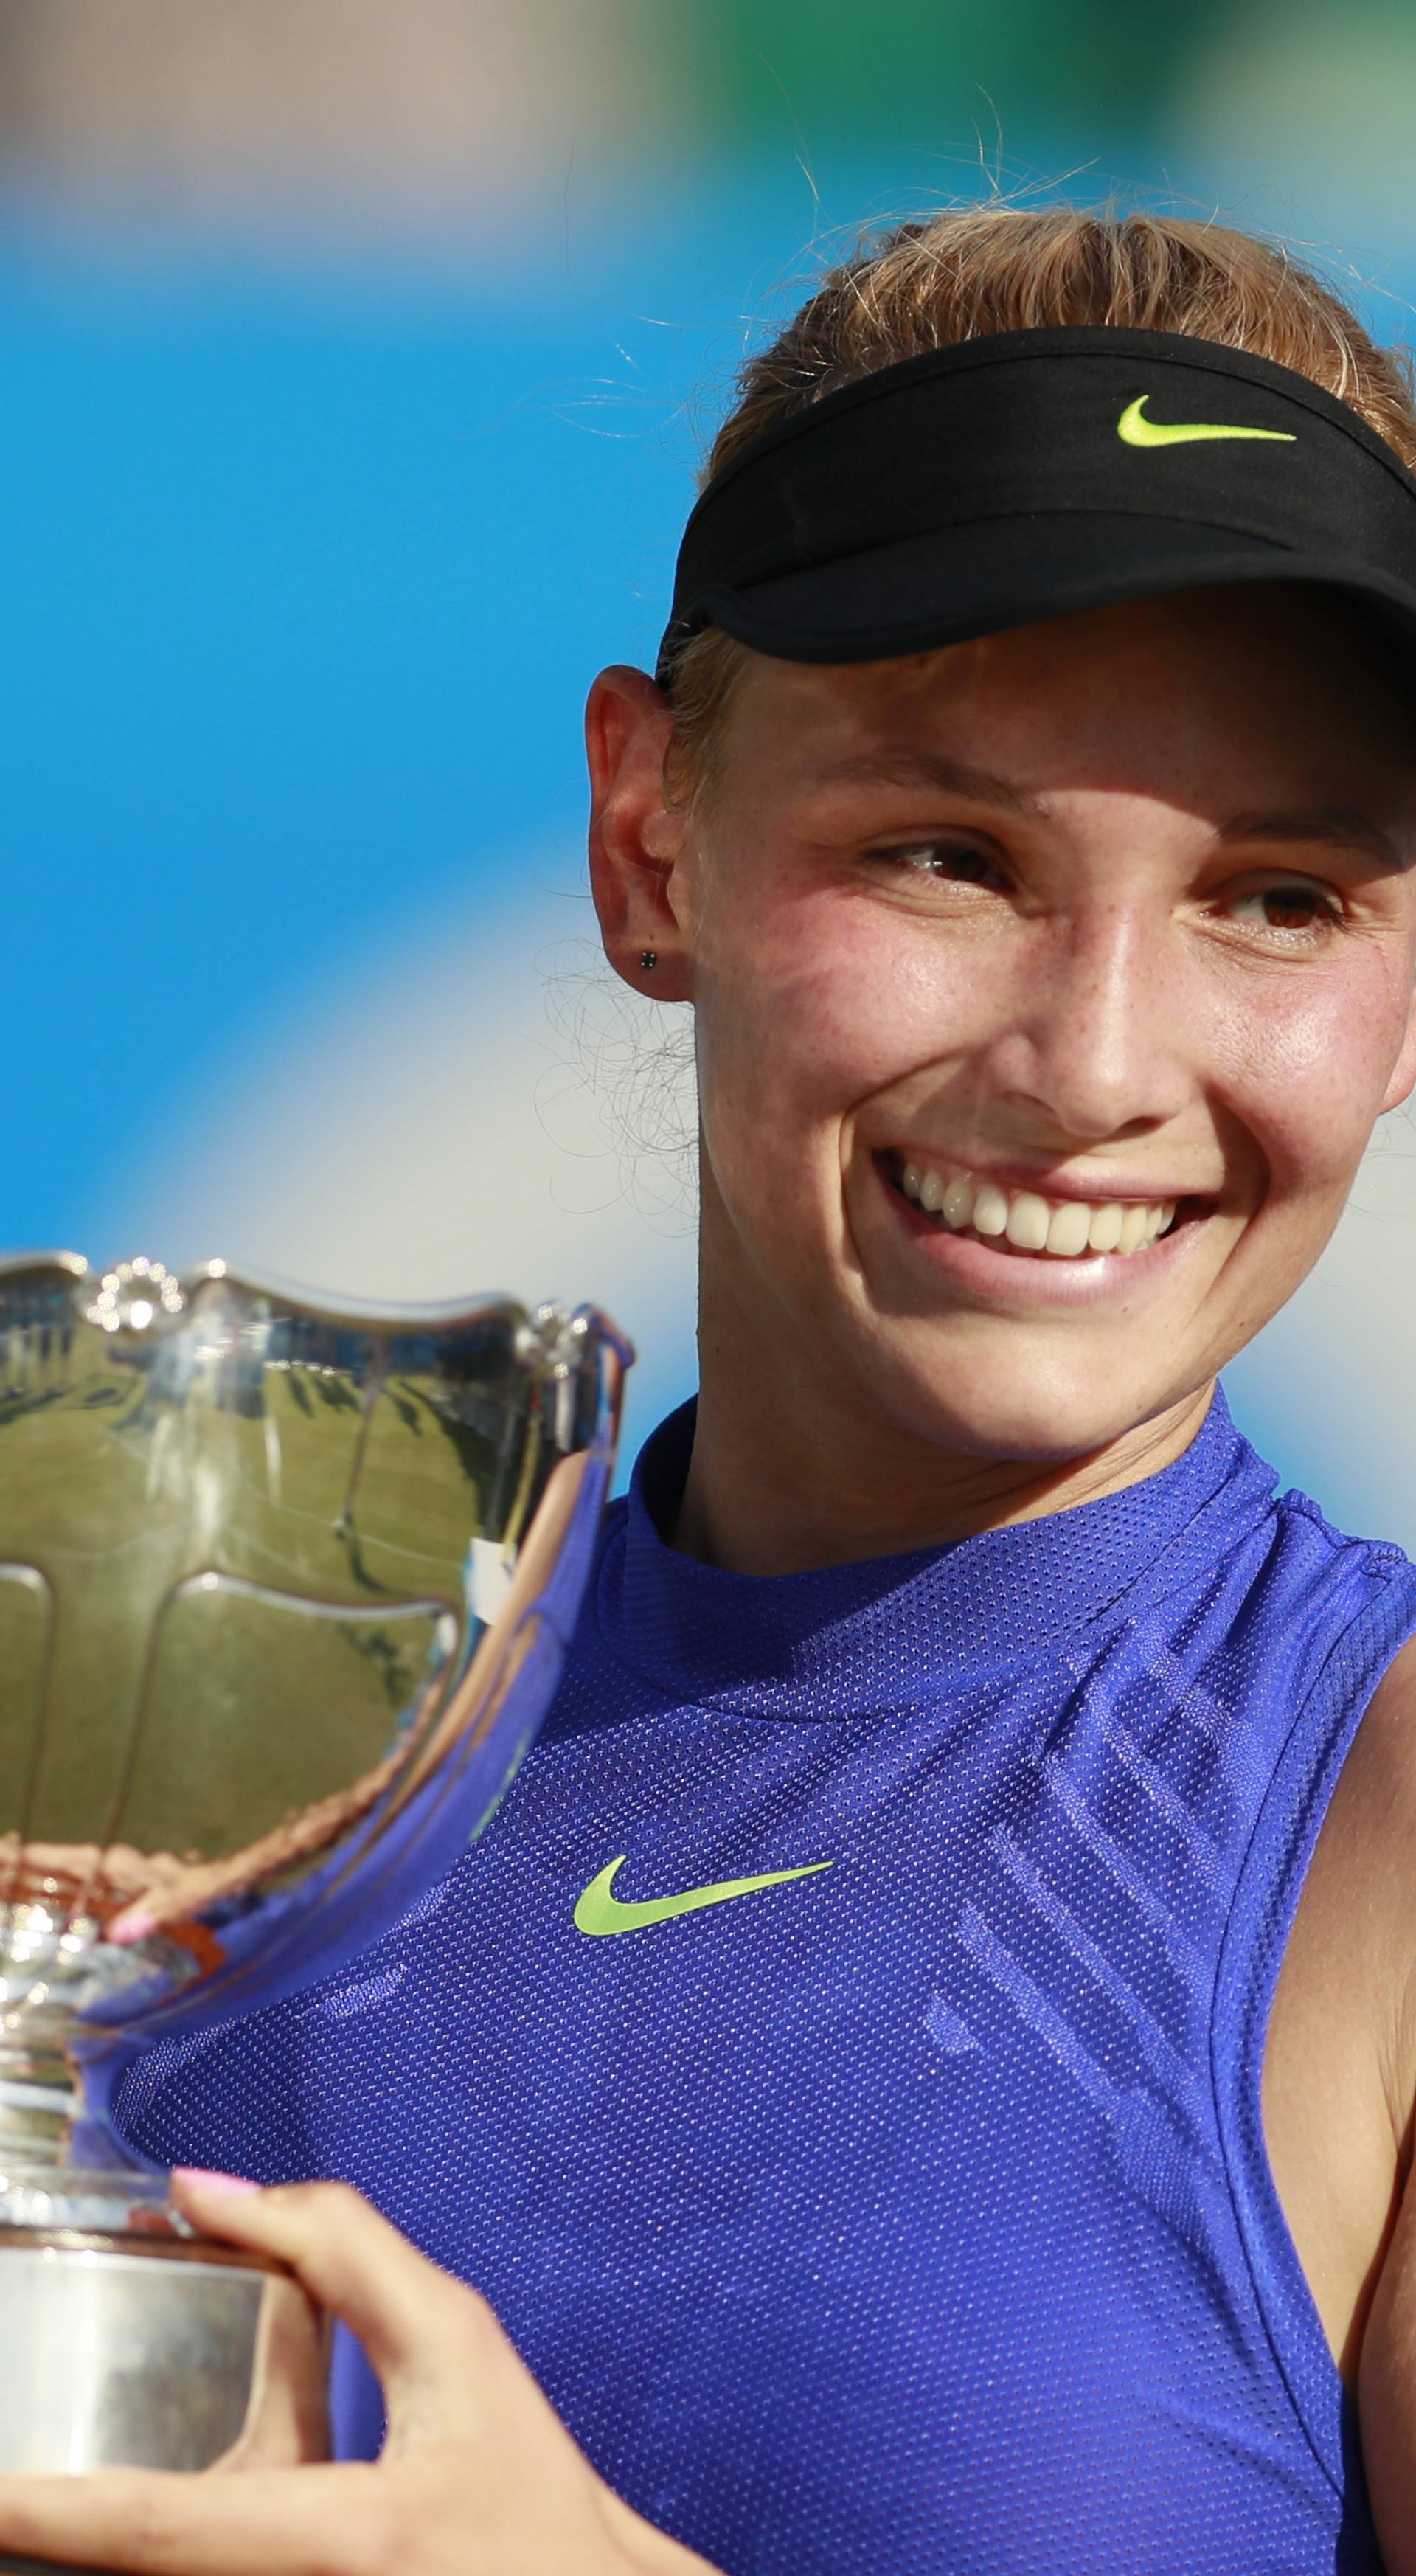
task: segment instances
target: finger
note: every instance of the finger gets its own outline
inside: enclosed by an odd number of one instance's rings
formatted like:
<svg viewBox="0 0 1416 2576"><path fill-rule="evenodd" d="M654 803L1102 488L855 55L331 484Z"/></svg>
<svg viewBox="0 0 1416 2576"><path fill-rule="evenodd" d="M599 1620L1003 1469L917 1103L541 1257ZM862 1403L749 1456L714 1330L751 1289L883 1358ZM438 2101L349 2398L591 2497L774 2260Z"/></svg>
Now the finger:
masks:
<svg viewBox="0 0 1416 2576"><path fill-rule="evenodd" d="M177 2169L172 2177L173 2199L202 2231L287 2263L320 2304L342 2320L359 2339L388 2393L400 2375L426 2381L454 2366L465 2373L470 2349L482 2336L500 2342L500 2332L482 2300L418 2252L363 2196L344 2184L322 2183L260 2188L233 2178Z"/></svg>
<svg viewBox="0 0 1416 2576"><path fill-rule="evenodd" d="M303 2576L310 2567L349 2569L349 2576L381 2576L398 2561L390 2498L373 2466L349 2464L224 2480L133 2470L112 2470L76 2477L0 2476L0 2546L71 2565L77 2561L122 2576Z"/></svg>
<svg viewBox="0 0 1416 2576"><path fill-rule="evenodd" d="M223 2473L240 2475L331 2459L329 2407L329 2343L326 2314L293 2275L283 2272L267 2282L261 2305L243 2426L233 2446L210 2465Z"/></svg>

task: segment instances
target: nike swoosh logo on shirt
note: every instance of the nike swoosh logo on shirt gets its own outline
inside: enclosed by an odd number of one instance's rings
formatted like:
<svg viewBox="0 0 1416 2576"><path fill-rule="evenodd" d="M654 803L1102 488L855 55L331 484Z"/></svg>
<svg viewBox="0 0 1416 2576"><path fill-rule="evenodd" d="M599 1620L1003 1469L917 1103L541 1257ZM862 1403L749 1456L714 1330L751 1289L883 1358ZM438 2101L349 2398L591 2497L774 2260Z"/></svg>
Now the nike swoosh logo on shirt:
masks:
<svg viewBox="0 0 1416 2576"><path fill-rule="evenodd" d="M1152 448L1191 442L1241 439L1296 443L1295 435L1249 426L1195 422L1159 425L1145 417L1144 407L1149 398L1144 394L1135 399L1123 412L1117 424L1117 433L1123 442L1140 448Z"/></svg>
<svg viewBox="0 0 1416 2576"><path fill-rule="evenodd" d="M576 1928L585 1935L602 1936L632 1931L830 1868L830 1860L713 1883L658 1898L640 1901L620 1901L613 1893L613 1883L628 1855L620 1855L605 1866L583 1891L576 1904L573 1918Z"/></svg>

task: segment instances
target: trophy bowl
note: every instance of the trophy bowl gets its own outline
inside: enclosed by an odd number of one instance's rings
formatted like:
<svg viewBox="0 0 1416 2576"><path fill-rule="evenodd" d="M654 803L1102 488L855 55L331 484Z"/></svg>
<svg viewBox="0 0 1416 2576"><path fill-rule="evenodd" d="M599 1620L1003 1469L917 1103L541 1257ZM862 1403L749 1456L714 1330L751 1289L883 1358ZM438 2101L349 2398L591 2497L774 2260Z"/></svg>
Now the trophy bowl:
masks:
<svg viewBox="0 0 1416 2576"><path fill-rule="evenodd" d="M319 2451L323 2374L319 2335L302 2290L278 2267L197 2238L169 2205L166 2180L124 2145L111 2119L116 2084L141 2048L247 2014L339 1969L398 1923L487 1825L550 1704L585 1586L613 1462L628 1344L595 1309L525 1308L503 1297L379 1311L265 1282L214 1260L180 1277L142 1256L97 1274L75 1255L0 1258L0 2469L56 2471L118 2463L191 2470L260 2451L266 2412L305 2378L306 2447Z"/></svg>

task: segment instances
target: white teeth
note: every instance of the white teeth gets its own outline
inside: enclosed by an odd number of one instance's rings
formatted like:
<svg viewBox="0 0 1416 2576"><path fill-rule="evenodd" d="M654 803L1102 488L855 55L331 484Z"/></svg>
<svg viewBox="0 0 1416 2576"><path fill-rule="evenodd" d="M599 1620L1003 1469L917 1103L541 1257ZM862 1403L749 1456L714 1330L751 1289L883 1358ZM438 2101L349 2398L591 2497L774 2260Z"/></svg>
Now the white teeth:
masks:
<svg viewBox="0 0 1416 2576"><path fill-rule="evenodd" d="M1019 1191L1013 1194L1005 1229L1008 1240L1017 1248L1034 1252L1043 1250L1047 1243L1051 1210L1046 1201L1034 1193Z"/></svg>
<svg viewBox="0 0 1416 2576"><path fill-rule="evenodd" d="M973 1182L966 1176L960 1176L950 1181L945 1191L942 1204L942 1213L948 1225L959 1231L972 1220L975 1192Z"/></svg>
<svg viewBox="0 0 1416 2576"><path fill-rule="evenodd" d="M1088 1237L1089 1249L1099 1253L1108 1253L1116 1250L1119 1244L1126 1214L1126 1207L1121 1202L1107 1202L1091 1210Z"/></svg>
<svg viewBox="0 0 1416 2576"><path fill-rule="evenodd" d="M1071 1257L1079 1256L1087 1247L1092 1210L1083 1202L1064 1202L1052 1211L1046 1237L1046 1249L1050 1254Z"/></svg>
<svg viewBox="0 0 1416 2576"><path fill-rule="evenodd" d="M979 1183L966 1171L939 1170L910 1162L900 1168L899 1185L905 1196L955 1233L970 1227L985 1240L1005 1236L1015 1250L1073 1259L1085 1253L1128 1255L1155 1242L1175 1220L1176 1202L1105 1201L1094 1205L1075 1200L1052 1202L1035 1191L1008 1189L989 1181Z"/></svg>

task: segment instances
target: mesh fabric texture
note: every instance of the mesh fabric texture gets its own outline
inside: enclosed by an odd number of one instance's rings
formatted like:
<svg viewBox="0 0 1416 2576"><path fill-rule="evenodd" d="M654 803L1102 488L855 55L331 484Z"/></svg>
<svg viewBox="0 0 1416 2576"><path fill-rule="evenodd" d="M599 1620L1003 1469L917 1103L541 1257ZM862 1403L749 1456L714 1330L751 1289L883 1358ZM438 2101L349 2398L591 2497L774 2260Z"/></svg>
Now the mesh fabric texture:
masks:
<svg viewBox="0 0 1416 2576"><path fill-rule="evenodd" d="M1186 1456L1120 1496L945 1549L798 1577L732 1577L677 1556L658 1535L683 1474L692 1420L674 1416L648 1445L627 1504L615 1508L559 1700L492 1833L353 1971L216 2037L158 2050L128 2077L120 2116L150 2155L272 2178L335 2174L361 2185L432 2257L482 2288L590 2460L631 2504L731 2576L1365 2576L1379 2570L1349 2415L1268 2176L1257 2103L1266 2009L1307 1853L1361 1708L1416 1619L1416 1576L1397 1550L1341 1538L1302 1496L1282 1497L1218 1400ZM576 1931L578 1895L619 1854L615 1895L630 1902L824 1860L830 1868L607 1938ZM370 2455L381 2437L378 2390L347 2342L335 2369L342 2448Z"/></svg>

